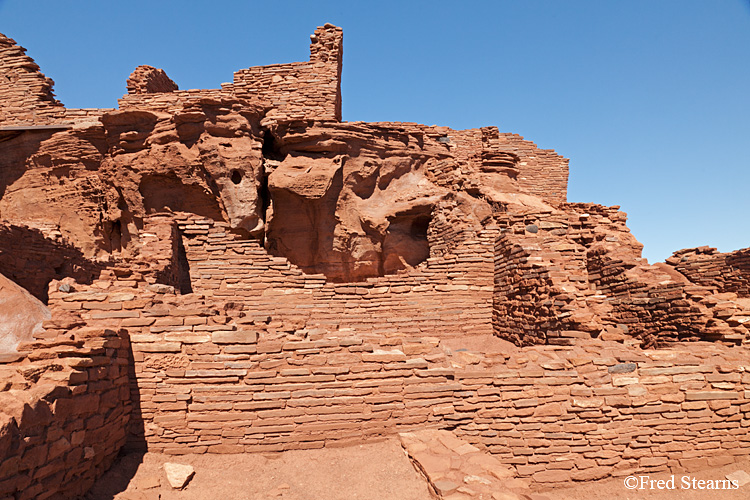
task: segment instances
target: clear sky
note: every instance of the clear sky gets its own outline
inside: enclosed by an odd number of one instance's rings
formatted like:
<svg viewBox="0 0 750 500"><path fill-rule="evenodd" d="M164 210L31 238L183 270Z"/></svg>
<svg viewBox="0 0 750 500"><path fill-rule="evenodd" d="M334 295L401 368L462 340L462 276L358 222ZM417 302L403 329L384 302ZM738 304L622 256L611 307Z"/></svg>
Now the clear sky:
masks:
<svg viewBox="0 0 750 500"><path fill-rule="evenodd" d="M131 71L142 63L162 68L182 88L214 88L232 79L232 72L250 66L307 60L310 34L327 21L344 28L343 115L346 121L406 121L443 125L458 129L497 125L501 131L518 133L546 149L553 149L570 159L569 200L619 205L629 214L629 228L645 246L644 254L651 262L663 259L679 248L708 245L727 251L750 246L750 4L747 0L654 0L376 1L183 1L0 0L0 31L19 42L55 82L56 95L67 107L115 107Z"/></svg>

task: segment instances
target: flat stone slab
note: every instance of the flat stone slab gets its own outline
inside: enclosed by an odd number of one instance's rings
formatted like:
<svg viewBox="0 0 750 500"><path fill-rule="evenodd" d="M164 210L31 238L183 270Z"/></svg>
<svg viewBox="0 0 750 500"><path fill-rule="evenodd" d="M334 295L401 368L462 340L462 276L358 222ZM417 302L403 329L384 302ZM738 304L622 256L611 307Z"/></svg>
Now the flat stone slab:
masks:
<svg viewBox="0 0 750 500"><path fill-rule="evenodd" d="M736 480L740 488L750 483L750 474L743 470L739 470L728 474L724 477L729 480L732 481Z"/></svg>
<svg viewBox="0 0 750 500"><path fill-rule="evenodd" d="M171 487L175 489L181 489L185 487L196 472L193 467L189 465L166 462L163 466L168 481Z"/></svg>
<svg viewBox="0 0 750 500"><path fill-rule="evenodd" d="M427 429L399 434L402 445L418 471L424 475L435 495L443 500L472 498L483 499L518 500L531 493L527 481L513 478L514 474L512 470L490 454L474 446L446 430Z"/></svg>

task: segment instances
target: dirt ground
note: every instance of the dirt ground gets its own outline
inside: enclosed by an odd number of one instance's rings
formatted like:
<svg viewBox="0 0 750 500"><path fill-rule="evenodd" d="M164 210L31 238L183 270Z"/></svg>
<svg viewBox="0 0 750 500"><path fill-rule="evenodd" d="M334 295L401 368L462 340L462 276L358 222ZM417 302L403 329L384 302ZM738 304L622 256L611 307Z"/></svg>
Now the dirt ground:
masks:
<svg viewBox="0 0 750 500"><path fill-rule="evenodd" d="M430 494L425 480L415 471L397 439L351 446L261 454L222 455L216 454L174 456L155 453L125 455L118 460L109 472L98 481L87 496L87 500L386 500L435 500ZM692 480L723 480L726 474L739 470L750 472L750 459L730 465L691 473L674 474L674 489L658 489L656 482L653 489L627 489L621 477L540 492L540 496L555 500L589 500L602 498L609 500L691 500L745 500L750 498L750 483L735 490L692 489ZM195 475L184 490L173 490L168 484L162 466L165 462L189 464L195 468ZM649 474L649 480L670 480L672 473ZM691 489L684 489L683 476L690 476Z"/></svg>
<svg viewBox="0 0 750 500"><path fill-rule="evenodd" d="M153 453L125 455L95 485L86 498L90 500L157 500L185 500L382 500L432 500L426 482L415 470L397 439L340 448L330 448L262 454L223 455L215 454L174 456ZM183 491L173 490L169 485L162 467L165 462L189 464L195 468L195 476Z"/></svg>

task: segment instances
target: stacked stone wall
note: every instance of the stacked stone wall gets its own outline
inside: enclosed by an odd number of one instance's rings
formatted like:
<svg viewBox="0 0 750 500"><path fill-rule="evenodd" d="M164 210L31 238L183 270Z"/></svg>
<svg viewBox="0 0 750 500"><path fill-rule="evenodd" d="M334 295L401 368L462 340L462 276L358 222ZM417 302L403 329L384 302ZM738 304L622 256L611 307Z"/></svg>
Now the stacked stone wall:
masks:
<svg viewBox="0 0 750 500"><path fill-rule="evenodd" d="M536 144L526 140L518 134L506 133L498 133L496 128L492 126L494 136L489 142L493 148L513 154L520 159L518 166L519 172L517 179L521 188L538 197L556 204L566 203L567 199L568 167L568 159L564 158L553 150L538 148Z"/></svg>
<svg viewBox="0 0 750 500"><path fill-rule="evenodd" d="M127 426L130 416L130 403L128 371L132 364L127 336L122 332L104 328L83 328L61 321L46 322L45 338L19 346L23 359L13 363L0 364L0 492L0 498L26 499L73 498L84 494L110 466L125 443ZM94 308L100 302L88 302Z"/></svg>
<svg viewBox="0 0 750 500"><path fill-rule="evenodd" d="M0 34L0 102L4 102L0 112L0 123L4 125L21 122L31 122L39 118L64 111L62 104L55 99L52 91L53 81L42 74L38 66L30 57L25 54L25 49L17 45L14 40Z"/></svg>
<svg viewBox="0 0 750 500"><path fill-rule="evenodd" d="M170 92L178 90L178 86L167 76L164 70L155 68L147 65L140 66L131 74L126 83L126 87L129 94L154 93L159 93Z"/></svg>
<svg viewBox="0 0 750 500"><path fill-rule="evenodd" d="M486 330L464 330L456 339L454 326L441 329L439 317L430 325L418 310L438 285L430 284L430 262L418 270L423 278L410 291L379 291L395 301L385 306L370 295L376 286L326 284L320 277L301 275L286 260L264 255L257 243L231 238L225 227L204 219L179 217L177 223L184 240L189 265L212 262L213 269L191 270L196 293L179 295L172 286L158 283L156 277L173 264L174 245L168 236L160 244L143 242L144 259L160 265L108 269L91 285L51 288L50 306L57 316L68 315L68 322L48 323L44 339L26 349L27 360L75 358L74 370L56 370L55 387L70 387L69 398L87 397L76 405L76 427L53 409L44 429L64 429L33 441L76 451L81 429L104 433L112 421L129 429L129 446L174 454L247 452L312 448L360 441L418 427L448 428L514 467L518 475L546 485L663 470L689 470L726 463L747 454L750 401L744 350L704 344L657 351L642 351L610 342L580 339L576 346L540 346L498 355L449 349L443 341L463 338ZM19 471L25 454L39 453L38 467L57 464L28 476L58 482L66 492L84 487L100 468L79 465L79 481L60 472L77 451L62 460L20 447L18 453L8 454L2 470ZM175 225L165 217L151 217L144 231L155 235L175 231ZM342 304L338 319L317 317L312 311L331 308L336 296ZM110 457L124 441L114 432L100 455ZM474 307L489 321L490 309L474 290ZM9 420L0 443L11 443L15 424ZM460 275L461 259L444 269L445 275ZM266 279L246 283L243 266L257 267L247 274ZM28 487L15 476L3 483L8 488ZM379 320L376 312L386 306L392 321ZM383 288L398 276L373 279ZM8 365L20 375L32 373L18 364ZM132 350L132 376L124 373ZM123 384L129 384L129 398L123 396ZM446 297L464 290L442 291ZM303 302L305 289L314 297ZM19 388L14 381L5 393Z"/></svg>
<svg viewBox="0 0 750 500"><path fill-rule="evenodd" d="M58 124L69 124L96 120L109 109L84 108L80 109L67 109L53 95L53 80L45 76L32 58L26 55L26 50L12 39L0 34L0 102L4 103L0 109L0 127L53 125Z"/></svg>
<svg viewBox="0 0 750 500"><path fill-rule="evenodd" d="M705 343L658 351L643 351L601 341L566 348L546 346L500 355L472 354L468 365L466 354L443 347L439 338L411 337L394 330L391 336L358 334L351 330L334 332L300 326L293 317L260 317L256 308L246 309L241 300L222 301L212 297L174 295L168 287L141 286L136 301L113 302L132 288L115 283L97 297L98 310L87 309L93 302L89 292L67 294L63 300L72 308L81 303L81 315L89 325L101 321L129 331L135 364L132 397L138 409L130 442L168 453L221 453L302 449L359 441L422 426L448 428L516 468L518 475L545 484L669 470L693 470L710 465L723 465L747 454L746 428L750 419L750 381L744 373L748 360L744 351Z"/></svg>
<svg viewBox="0 0 750 500"><path fill-rule="evenodd" d="M599 341L597 345L590 343L582 349L530 348L517 355L503 356L491 369L455 369L453 382L461 385L460 400L453 401L455 412L444 417L447 423L455 419L455 432L471 442L485 447L504 462L514 466L519 476L547 484L662 471L688 471L727 464L746 457L750 446L747 429L750 424L750 378L745 371L748 361L746 352L711 344L697 343L692 346L655 351L643 351L613 347L608 343Z"/></svg>
<svg viewBox="0 0 750 500"><path fill-rule="evenodd" d="M340 84L343 55L343 31L339 28L328 24L323 27L319 27L311 37L310 60L306 62L253 67L235 72L231 89L238 97L256 98L265 103L269 103L272 108L266 117L283 121L290 121L310 119L341 121L341 93Z"/></svg>
<svg viewBox="0 0 750 500"><path fill-rule="evenodd" d="M590 338L598 332L577 324L575 314L586 306L586 298L594 295L594 291L589 290L584 247L549 234L543 240L535 237L513 236L506 231L497 239L495 261L495 285L493 297L493 326L495 334L518 345L547 344L570 345L578 338Z"/></svg>
<svg viewBox="0 0 750 500"><path fill-rule="evenodd" d="M501 233L497 241L495 262L494 327L496 335L520 345L539 344L571 344L578 338L591 338L608 328L615 328L640 342L645 347L679 341L707 340L740 343L748 336L744 325L750 312L734 303L725 304L727 298L716 297L710 288L692 283L672 268L663 264L651 265L640 256L641 246L630 234L625 224L626 216L615 207L604 207L591 204L567 204L568 212L534 211L524 214L494 214Z"/></svg>
<svg viewBox="0 0 750 500"><path fill-rule="evenodd" d="M328 283L323 275L307 275L283 258L269 255L256 240L240 240L230 233L226 225L202 218L178 219L182 233L194 291L226 301L241 301L250 309L272 316L293 317L310 328L321 328L329 330L352 329L361 333L392 334L394 329L405 335L454 335L491 333L492 275L492 248L495 232L491 227L483 231L473 240L468 240L449 254L431 258L413 270L356 283Z"/></svg>
<svg viewBox="0 0 750 500"><path fill-rule="evenodd" d="M708 287L714 287L720 292L732 292L743 298L750 297L750 249L743 249L727 253L720 253L715 248L705 247L701 247L678 251L666 261L695 284Z"/></svg>
<svg viewBox="0 0 750 500"><path fill-rule="evenodd" d="M427 233L429 258L414 268L361 282L333 283L320 274L310 274L264 249L262 230L245 240L225 222L172 212L138 217L137 232L109 263L88 262L55 229L0 225L0 271L48 301L53 315L39 335L0 362L0 498L27 499L81 496L124 447L175 454L275 451L342 445L423 427L449 429L515 468L517 475L546 485L660 471L687 471L730 463L750 449L750 360L744 348L704 343L705 339L738 344L746 340L750 312L735 298L748 296L748 251L719 254L698 248L677 254L667 265L648 266L618 207L566 203L568 160L494 127L460 131L407 123L341 123L342 33L328 24L311 36L310 61L244 69L220 89L179 91L162 71L141 66L133 75L119 109L167 125L162 131L207 118L186 108L219 107L251 118L256 148L267 138L257 159L270 170L297 147L314 155L336 153L376 137L372 158L407 152L432 183L451 190L432 205ZM10 104L0 111L1 140L37 125L78 126L95 121L111 110L66 109L52 96L52 83L11 39L0 38L0 101ZM656 351L639 349L680 340L696 341ZM214 124L213 131L231 138L241 130ZM480 344L488 350L458 347Z"/></svg>

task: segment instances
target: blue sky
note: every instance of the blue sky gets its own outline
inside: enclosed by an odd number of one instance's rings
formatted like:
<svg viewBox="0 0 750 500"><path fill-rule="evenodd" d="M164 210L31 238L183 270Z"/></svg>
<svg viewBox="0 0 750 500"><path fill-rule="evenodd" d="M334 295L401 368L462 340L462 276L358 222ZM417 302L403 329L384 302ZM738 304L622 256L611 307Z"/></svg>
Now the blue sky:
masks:
<svg viewBox="0 0 750 500"><path fill-rule="evenodd" d="M68 107L115 107L131 71L141 63L161 67L182 88L214 88L231 79L234 71L249 66L307 60L310 32L327 21L344 27L343 116L348 121L406 121L444 125L458 129L494 125L570 157L569 200L621 205L629 215L629 225L651 262L668 257L676 249L707 244L725 251L750 246L750 5L749 0L581 0L356 2L270 1L100 1L0 0L0 32L16 39L56 83L56 96Z"/></svg>

